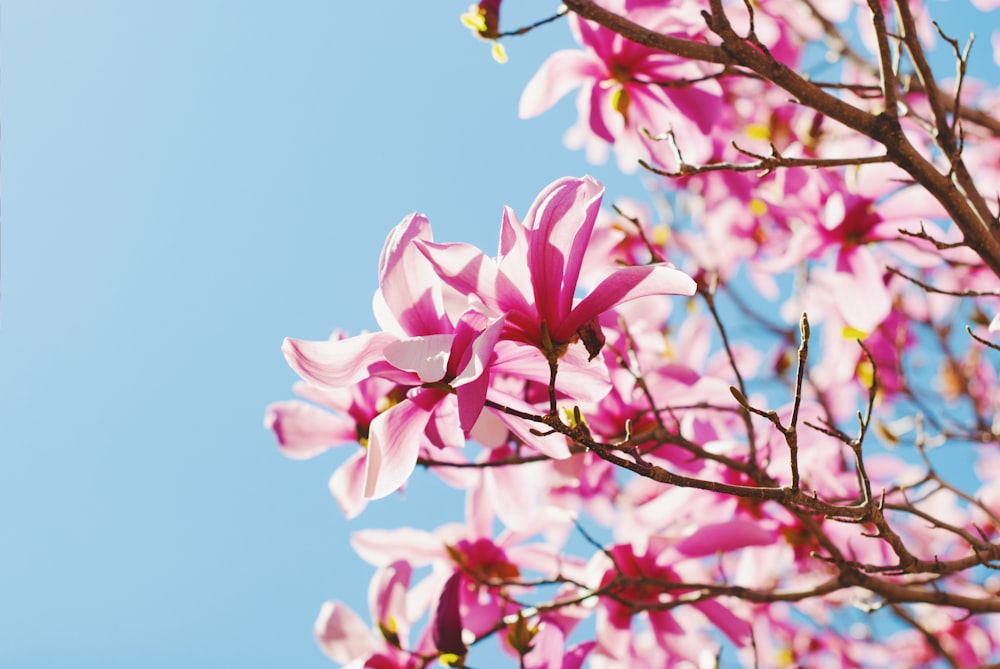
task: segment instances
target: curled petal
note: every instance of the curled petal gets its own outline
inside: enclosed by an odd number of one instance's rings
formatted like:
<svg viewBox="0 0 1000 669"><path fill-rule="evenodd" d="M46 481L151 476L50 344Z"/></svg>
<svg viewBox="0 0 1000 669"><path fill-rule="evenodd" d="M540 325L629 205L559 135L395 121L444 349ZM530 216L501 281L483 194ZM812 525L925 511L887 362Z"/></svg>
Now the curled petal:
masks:
<svg viewBox="0 0 1000 669"><path fill-rule="evenodd" d="M367 376L369 366L383 359L385 346L397 339L386 332L364 334L341 340L309 341L286 338L283 343L282 350L289 365L305 380L320 385L339 387L352 385Z"/></svg>

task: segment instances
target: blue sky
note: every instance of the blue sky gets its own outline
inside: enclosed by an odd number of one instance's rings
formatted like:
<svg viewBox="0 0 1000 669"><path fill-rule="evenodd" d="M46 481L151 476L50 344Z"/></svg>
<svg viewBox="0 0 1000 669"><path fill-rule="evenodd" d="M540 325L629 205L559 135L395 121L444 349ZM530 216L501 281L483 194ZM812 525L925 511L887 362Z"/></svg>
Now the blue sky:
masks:
<svg viewBox="0 0 1000 669"><path fill-rule="evenodd" d="M295 379L278 350L283 336L324 339L335 326L354 332L374 325L370 310L378 254L387 231L412 210L428 214L439 240L469 241L493 249L503 203L523 213L540 188L559 176L589 172L606 182L615 196L641 194L640 180L588 165L560 145L572 105L527 123L515 117L519 92L550 50L569 43L560 23L508 44L511 62L501 67L457 22L468 2L344 2L60 2L38 0L3 4L0 25L3 156L2 300L0 304L0 667L330 666L311 639L311 623L325 598L342 599L364 614L369 568L354 557L346 541L352 530L417 523L423 517L455 521L457 497L438 486L414 487L405 504L394 498L374 504L356 522L344 522L326 488L326 479L346 452L303 463L284 460L260 422L267 403L289 397ZM507 26L533 20L526 3L511 3Z"/></svg>

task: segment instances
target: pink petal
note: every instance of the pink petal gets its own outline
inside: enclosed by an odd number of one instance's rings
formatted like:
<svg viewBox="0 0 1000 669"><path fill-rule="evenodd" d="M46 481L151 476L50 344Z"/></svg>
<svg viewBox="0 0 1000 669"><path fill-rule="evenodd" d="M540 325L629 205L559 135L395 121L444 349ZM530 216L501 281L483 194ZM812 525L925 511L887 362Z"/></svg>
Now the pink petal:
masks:
<svg viewBox="0 0 1000 669"><path fill-rule="evenodd" d="M774 544L777 539L775 531L767 529L748 519L741 518L725 522L701 526L692 534L676 544L675 549L686 556L695 557L709 556L751 546L766 546Z"/></svg>
<svg viewBox="0 0 1000 669"><path fill-rule="evenodd" d="M368 454L365 476L365 498L381 498L396 490L404 484L415 468L423 433L431 416L431 410L441 396L439 392L420 390L407 399L375 417L370 425Z"/></svg>
<svg viewBox="0 0 1000 669"><path fill-rule="evenodd" d="M578 87L587 79L601 80L607 77L603 65L591 54L576 49L557 51L548 58L528 83L522 94L519 105L519 118L526 119L539 115L546 111L572 90Z"/></svg>
<svg viewBox="0 0 1000 669"><path fill-rule="evenodd" d="M351 536L350 543L352 548L363 560L375 566L384 566L396 561L400 555L405 555L409 563L415 567L425 566L444 556L444 543L442 539L429 532L406 527L391 530L369 529L358 531Z"/></svg>
<svg viewBox="0 0 1000 669"><path fill-rule="evenodd" d="M406 597L413 569L406 561L399 560L378 570L372 579L369 589L369 607L376 621L385 624L391 620L395 622L399 636L405 640L408 630L408 617L406 609Z"/></svg>
<svg viewBox="0 0 1000 669"><path fill-rule="evenodd" d="M445 376L451 344L454 336L447 334L438 334L410 338L389 343L384 350L385 359L397 369L414 372L423 383L430 383L442 380Z"/></svg>
<svg viewBox="0 0 1000 669"><path fill-rule="evenodd" d="M689 276L677 269L664 265L647 265L620 268L603 279L572 311L559 325L551 336L558 341L568 341L581 326L619 303L650 295L693 295L696 289L696 284Z"/></svg>
<svg viewBox="0 0 1000 669"><path fill-rule="evenodd" d="M328 482L328 488L347 520L357 517L362 512L368 503L364 495L364 486L367 450L359 449L339 467L335 470Z"/></svg>
<svg viewBox="0 0 1000 669"><path fill-rule="evenodd" d="M267 409L264 423L266 428L273 430L283 454L294 459L305 459L313 457L336 445L357 441L356 427L353 420L332 413L301 401L293 400L271 404Z"/></svg>
<svg viewBox="0 0 1000 669"><path fill-rule="evenodd" d="M565 437L555 434L541 437L532 433L531 428L545 430L544 424L526 420L492 409L487 409L496 415L517 437L543 454L556 459L564 459L569 457L570 453ZM538 414L542 413L535 407L509 394L493 389L490 397L499 404L506 407L530 414Z"/></svg>
<svg viewBox="0 0 1000 669"><path fill-rule="evenodd" d="M397 338L392 335L381 332L364 334L341 340L309 341L286 338L283 343L282 350L288 363L303 379L317 384L341 387L356 383L368 375L369 366L383 359L384 347Z"/></svg>
<svg viewBox="0 0 1000 669"><path fill-rule="evenodd" d="M533 304L533 294L527 260L529 247L528 232L511 208L505 206L501 222L501 230L497 260L498 272L510 282L497 287L497 298L503 312L526 310L526 305Z"/></svg>
<svg viewBox="0 0 1000 669"><path fill-rule="evenodd" d="M463 431L469 432L475 427L484 407L490 385L490 374L482 374L479 378L456 388L456 393L458 404L460 425Z"/></svg>
<svg viewBox="0 0 1000 669"><path fill-rule="evenodd" d="M389 311L395 318L404 333L411 336L434 334L446 331L447 322L438 278L429 264L414 244L415 240L431 240L430 225L426 218L417 214L411 214L392 230L386 240L379 262L379 291ZM379 323L385 329L392 329L384 323Z"/></svg>
<svg viewBox="0 0 1000 669"><path fill-rule="evenodd" d="M717 600L709 600L691 605L699 610L737 646L743 646L751 640L751 630L749 622L741 619L735 615L725 606Z"/></svg>
<svg viewBox="0 0 1000 669"><path fill-rule="evenodd" d="M571 309L584 254L588 246L604 192L604 187L590 176L582 178L564 178L554 182L539 194L527 215L527 226L530 232L528 258L535 301L540 318L548 323L549 328L556 328Z"/></svg>
<svg viewBox="0 0 1000 669"><path fill-rule="evenodd" d="M439 599L433 619L433 639L437 650L442 653L447 653L464 656L468 650L462 638L463 623L460 609L461 599L462 571L455 571L446 583Z"/></svg>
<svg viewBox="0 0 1000 669"><path fill-rule="evenodd" d="M873 332L891 311L891 297L883 281L883 267L879 265L869 250L863 247L858 247L849 253L842 255L843 269L833 275L833 297L842 316L847 324L866 333Z"/></svg>
<svg viewBox="0 0 1000 669"><path fill-rule="evenodd" d="M379 651L380 647L375 641L367 624L349 608L339 602L327 601L323 605L314 625L314 635L322 651L337 663L347 664L357 659L365 658Z"/></svg>
<svg viewBox="0 0 1000 669"><path fill-rule="evenodd" d="M469 244L461 243L440 244L426 241L417 241L416 246L431 264L438 276L448 285L464 295L476 295L489 309L498 310L496 293L497 285L497 269L495 261L487 256L479 249Z"/></svg>

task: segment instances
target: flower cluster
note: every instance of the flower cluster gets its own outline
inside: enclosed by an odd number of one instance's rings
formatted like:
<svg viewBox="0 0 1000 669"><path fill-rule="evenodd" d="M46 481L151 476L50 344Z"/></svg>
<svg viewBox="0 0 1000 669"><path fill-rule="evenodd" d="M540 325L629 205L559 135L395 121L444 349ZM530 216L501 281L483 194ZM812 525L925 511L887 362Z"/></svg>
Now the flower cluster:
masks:
<svg viewBox="0 0 1000 669"><path fill-rule="evenodd" d="M288 456L307 459L341 443L359 446L330 479L330 488L346 517L404 486L418 465L465 493L465 521L430 529L361 530L351 546L376 569L370 592L371 625L341 602L327 602L316 623L316 640L333 660L354 667L422 669L437 661L459 667L489 637L521 667L544 669L749 666L910 667L973 666L1000 660L998 586L988 573L1000 567L1000 399L995 334L1000 328L1000 244L995 200L999 183L997 93L965 79L967 57L955 47L961 78L949 93L936 82L922 50L936 35L923 4L904 0L826 5L796 0L723 1L567 0L555 15L509 34L500 30L500 0L475 4L462 21L491 43L565 17L578 48L555 52L528 83L519 102L522 118L541 114L576 89L579 118L565 140L596 162L613 150L621 169L656 174L667 205L658 213L632 200L601 210L604 188L590 177L560 179L543 189L522 220L505 208L495 257L465 243L435 243L427 219L414 213L391 231L381 254L374 308L380 331L319 341L286 340L283 347L302 399L271 404L265 421ZM796 74L822 41L843 59L835 82Z"/></svg>

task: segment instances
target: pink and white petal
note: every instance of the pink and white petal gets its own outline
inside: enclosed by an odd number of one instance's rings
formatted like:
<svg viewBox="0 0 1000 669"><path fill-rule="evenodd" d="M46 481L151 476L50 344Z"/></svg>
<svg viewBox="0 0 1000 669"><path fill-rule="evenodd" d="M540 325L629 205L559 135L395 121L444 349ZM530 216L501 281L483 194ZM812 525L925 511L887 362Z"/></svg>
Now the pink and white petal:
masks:
<svg viewBox="0 0 1000 669"><path fill-rule="evenodd" d="M581 87L581 92L586 94L586 98L581 98L585 103L588 125L595 136L606 142L613 144L624 134L625 126L625 120L620 113L615 110L612 103L612 91L599 83Z"/></svg>
<svg viewBox="0 0 1000 669"><path fill-rule="evenodd" d="M531 118L545 112L572 90L577 88L586 80L607 78L603 64L591 54L581 50L569 49L555 52L542 65L526 86L520 99L518 114L521 119Z"/></svg>
<svg viewBox="0 0 1000 669"><path fill-rule="evenodd" d="M465 446L465 435L460 423L458 402L455 395L445 390L432 389L419 391L426 396L434 395L438 398L432 411L431 418L425 429L425 435L430 443L439 449L459 449Z"/></svg>
<svg viewBox="0 0 1000 669"><path fill-rule="evenodd" d="M323 604L314 625L314 634L318 644L323 652L337 663L346 664L358 659L363 659L380 651L381 647L375 640L367 624L352 610L340 602L328 601Z"/></svg>
<svg viewBox="0 0 1000 669"><path fill-rule="evenodd" d="M499 310L497 299L498 279L496 262L487 256L479 249L469 244L459 243L440 244L421 240L415 244L432 266L437 275L450 287L465 295L475 295L491 310Z"/></svg>
<svg viewBox="0 0 1000 669"><path fill-rule="evenodd" d="M404 640L408 637L409 627L408 612L406 608L406 597L413 570L408 561L400 560L378 569L370 583L368 595L369 608L377 623L393 624L400 639Z"/></svg>
<svg viewBox="0 0 1000 669"><path fill-rule="evenodd" d="M891 312L891 297L883 281L883 268L876 261L873 255L865 248L858 248L842 257L844 266L842 270L835 273L832 278L833 298L841 315L847 324L865 333L872 333Z"/></svg>
<svg viewBox="0 0 1000 669"><path fill-rule="evenodd" d="M524 655L522 665L526 669L563 669L564 665L566 634L558 625L543 620L538 627L538 631L532 639L529 652Z"/></svg>
<svg viewBox="0 0 1000 669"><path fill-rule="evenodd" d="M355 518L363 511L367 504L367 500L364 496L364 486L367 451L359 449L339 467L334 472L328 482L328 488L343 513L345 518L349 520Z"/></svg>
<svg viewBox="0 0 1000 669"><path fill-rule="evenodd" d="M620 42L617 38L617 34L597 23L580 19L577 15L571 13L568 19L571 31L579 44L593 50L598 59L605 63L611 62L613 57L618 50L615 46L620 46ZM608 6L613 3L604 2L600 3L611 11L615 11L614 7Z"/></svg>
<svg viewBox="0 0 1000 669"><path fill-rule="evenodd" d="M509 437L509 431L506 425L492 412L484 411L480 413L478 418L470 431L470 438L487 449L497 448L505 444Z"/></svg>
<svg viewBox="0 0 1000 669"><path fill-rule="evenodd" d="M403 557L415 568L428 565L444 556L444 543L441 538L429 532L412 528L404 527L391 530L371 529L361 530L352 534L350 541L351 547L363 560L377 567L388 565Z"/></svg>
<svg viewBox="0 0 1000 669"><path fill-rule="evenodd" d="M572 310L553 331L552 336L556 341L569 341L581 326L602 314L619 303L645 296L658 295L693 295L697 286L693 279L683 272L667 265L646 265L640 266L624 267L613 272L606 277L582 300Z"/></svg>
<svg viewBox="0 0 1000 669"><path fill-rule="evenodd" d="M519 466L491 467L484 470L483 487L488 490L493 500L497 516L506 527L516 530L527 527L539 509L541 492L547 489L544 465L540 467L538 462Z"/></svg>
<svg viewBox="0 0 1000 669"><path fill-rule="evenodd" d="M357 440L356 427L353 420L330 412L310 404L296 400L274 403L267 407L264 424L267 429L273 430L282 453L292 459L307 459L315 456L334 446Z"/></svg>
<svg viewBox="0 0 1000 669"><path fill-rule="evenodd" d="M569 457L570 453L565 437L555 434L544 437L539 437L531 432L532 428L538 429L543 424L526 420L488 407L487 411L493 412L517 437L543 454L556 459L564 459ZM502 406L531 415L541 415L542 411L518 398L493 388L491 392L491 399Z"/></svg>
<svg viewBox="0 0 1000 669"><path fill-rule="evenodd" d="M290 367L305 380L320 385L339 387L351 385L368 376L368 367L384 359L384 347L397 339L392 335L381 332L363 334L343 340L310 341L286 338L282 345L282 351Z"/></svg>
<svg viewBox="0 0 1000 669"><path fill-rule="evenodd" d="M600 358L590 361L586 350L580 345L575 344L570 346L561 359L556 381L556 389L579 401L586 402L595 402L605 397L611 388L607 367ZM497 355L491 368L491 372L530 381L548 386L550 373L547 361L539 349L533 346L517 342L504 340L497 343L496 351ZM498 397L489 397L496 401Z"/></svg>
<svg viewBox="0 0 1000 669"><path fill-rule="evenodd" d="M590 241L605 188L590 176L579 178L562 178L552 183L541 192L530 209L526 218L529 233L528 265L530 270L535 303L540 317L553 328L571 309L584 255Z"/></svg>
<svg viewBox="0 0 1000 669"><path fill-rule="evenodd" d="M370 425L368 456L366 462L364 494L366 498L381 498L400 488L410 476L415 468L423 433L432 415L433 403L427 405L431 395L435 404L440 394L420 390L407 399L375 417Z"/></svg>
<svg viewBox="0 0 1000 669"><path fill-rule="evenodd" d="M420 240L432 240L430 224L423 215L411 214L392 230L386 240L379 262L379 289L387 307L406 334L413 336L436 334L447 331L447 323L440 286L440 280L429 263L413 242Z"/></svg>
<svg viewBox="0 0 1000 669"><path fill-rule="evenodd" d="M342 413L347 413L350 409L354 400L354 387L342 387L318 386L302 381L298 381L292 386L295 394L305 399L320 405L334 409Z"/></svg>
<svg viewBox="0 0 1000 669"><path fill-rule="evenodd" d="M442 380L446 374L449 355L452 342L454 336L450 334L434 334L399 340L389 343L384 349L385 360L398 369L414 372L422 383L431 383Z"/></svg>
<svg viewBox="0 0 1000 669"><path fill-rule="evenodd" d="M490 317L471 309L464 313L456 327L455 338L450 352L449 371L454 373L453 386L457 387L480 378L486 370L505 324L505 316Z"/></svg>

